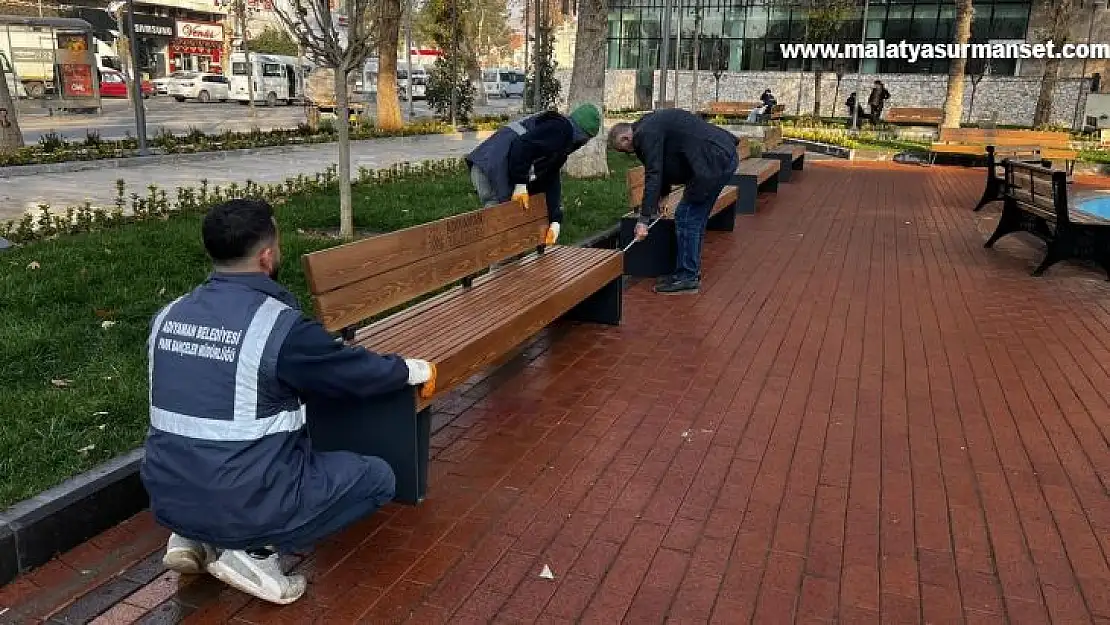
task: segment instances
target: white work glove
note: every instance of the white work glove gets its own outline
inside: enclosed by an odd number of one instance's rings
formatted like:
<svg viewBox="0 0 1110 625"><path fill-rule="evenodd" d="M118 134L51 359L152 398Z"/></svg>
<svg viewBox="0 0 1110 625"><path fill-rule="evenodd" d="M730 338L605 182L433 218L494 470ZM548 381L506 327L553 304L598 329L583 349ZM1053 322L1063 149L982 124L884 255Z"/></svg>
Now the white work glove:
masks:
<svg viewBox="0 0 1110 625"><path fill-rule="evenodd" d="M524 206L528 206L528 193L526 185L522 184L517 184L511 197L512 201L520 201Z"/></svg>
<svg viewBox="0 0 1110 625"><path fill-rule="evenodd" d="M427 382L433 377L433 370L431 364L427 361L419 359L409 359L405 358L405 363L408 369L408 374L407 383L410 385L419 385Z"/></svg>
<svg viewBox="0 0 1110 625"><path fill-rule="evenodd" d="M551 222L546 234L545 245L550 246L556 244L561 228L559 222Z"/></svg>

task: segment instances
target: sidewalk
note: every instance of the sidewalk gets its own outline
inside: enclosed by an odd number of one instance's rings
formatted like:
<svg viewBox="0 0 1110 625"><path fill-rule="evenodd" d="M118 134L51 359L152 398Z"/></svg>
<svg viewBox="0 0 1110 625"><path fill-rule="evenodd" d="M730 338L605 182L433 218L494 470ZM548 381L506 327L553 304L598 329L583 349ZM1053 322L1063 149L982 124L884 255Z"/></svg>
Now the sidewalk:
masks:
<svg viewBox="0 0 1110 625"><path fill-rule="evenodd" d="M149 185L156 184L173 198L175 188L181 186L197 186L203 178L211 185L242 184L248 179L258 183L275 183L300 174L316 174L338 161L338 143L269 148L255 154L237 155L214 153L192 157L183 162L171 165L151 164L125 168L109 167L78 172L45 174L0 179L0 222L16 218L44 203L59 210L89 201L99 206L113 206L116 198L116 181L123 178L130 192L144 194ZM430 160L463 156L489 133L467 133L462 135L433 135L369 140L352 142L352 171L357 172L358 167L382 168L398 162Z"/></svg>
<svg viewBox="0 0 1110 625"><path fill-rule="evenodd" d="M982 249L998 210L970 211L982 190L982 170L816 161L775 196L763 195L757 216L739 218L734 233L708 233L704 284L700 296L658 297L645 280L627 290L621 327L566 325L550 329L509 365L437 409L428 501L418 507L390 506L291 562L310 579L306 597L287 608L264 605L207 578L181 579L158 566L164 532L145 513L0 590L0 622L95 623L393 623L698 624L1107 623L1110 618L1110 449L1110 320L1104 307L1110 288L1100 272L1063 263L1038 280L1028 275L1040 250L1016 236ZM555 579L539 577L546 564Z"/></svg>

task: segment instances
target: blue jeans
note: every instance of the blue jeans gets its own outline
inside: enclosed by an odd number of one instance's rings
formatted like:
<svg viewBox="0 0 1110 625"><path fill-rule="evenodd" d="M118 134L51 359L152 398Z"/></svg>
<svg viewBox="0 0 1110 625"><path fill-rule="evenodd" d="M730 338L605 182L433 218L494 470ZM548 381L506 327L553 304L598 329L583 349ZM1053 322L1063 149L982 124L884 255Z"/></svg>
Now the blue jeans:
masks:
<svg viewBox="0 0 1110 625"><path fill-rule="evenodd" d="M360 480L334 502L327 510L305 525L274 539L274 546L282 553L287 553L307 550L329 536L372 514L385 504L392 500L395 494L395 476L389 465L382 459L375 457L366 457L370 462L369 467Z"/></svg>
<svg viewBox="0 0 1110 625"><path fill-rule="evenodd" d="M726 172L718 175L712 182L711 194L705 202L691 203L684 198L675 209L675 225L677 244L676 270L674 276L674 281L685 281L698 280L700 276L701 256L704 237L710 213L720 193L730 180L739 164L738 156L733 152Z"/></svg>

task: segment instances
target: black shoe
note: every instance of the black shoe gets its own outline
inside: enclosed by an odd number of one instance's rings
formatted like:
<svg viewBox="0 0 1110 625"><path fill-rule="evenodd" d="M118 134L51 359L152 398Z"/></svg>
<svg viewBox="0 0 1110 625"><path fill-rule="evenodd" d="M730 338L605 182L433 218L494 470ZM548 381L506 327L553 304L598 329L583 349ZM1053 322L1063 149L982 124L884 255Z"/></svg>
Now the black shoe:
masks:
<svg viewBox="0 0 1110 625"><path fill-rule="evenodd" d="M700 285L700 281L696 280L673 280L664 284L657 284L654 289L655 293L668 295L675 294L695 294L699 292Z"/></svg>
<svg viewBox="0 0 1110 625"><path fill-rule="evenodd" d="M657 277L655 281L655 286L658 287L668 284L674 281L674 275L662 275Z"/></svg>

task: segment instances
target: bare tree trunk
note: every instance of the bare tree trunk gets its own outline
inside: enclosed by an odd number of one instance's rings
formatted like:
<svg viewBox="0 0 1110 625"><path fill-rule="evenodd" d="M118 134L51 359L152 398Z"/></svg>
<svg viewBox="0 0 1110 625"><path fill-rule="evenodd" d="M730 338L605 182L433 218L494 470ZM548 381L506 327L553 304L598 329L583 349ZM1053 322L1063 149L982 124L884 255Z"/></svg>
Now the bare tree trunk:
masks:
<svg viewBox="0 0 1110 625"><path fill-rule="evenodd" d="M568 105L572 107L585 102L593 103L604 111L606 43L608 9L607 0L580 0L574 63L568 95ZM566 169L569 176L576 178L607 177L609 173L607 161L606 134L603 129L595 138L568 158Z"/></svg>
<svg viewBox="0 0 1110 625"><path fill-rule="evenodd" d="M476 104L480 106L486 106L488 103L488 97L481 74L481 66L483 57L488 51L488 46L483 45L482 40L484 21L484 14L485 10L483 5L480 10L477 26L477 38L473 57L476 61L476 66L473 71L467 73L470 79L478 85L476 96Z"/></svg>
<svg viewBox="0 0 1110 625"><path fill-rule="evenodd" d="M0 153L12 152L24 146L23 138L17 117L17 111L11 95L7 79L7 74L0 72Z"/></svg>
<svg viewBox="0 0 1110 625"><path fill-rule="evenodd" d="M1033 118L1033 128L1051 123L1053 99L1059 71L1060 60L1056 58L1046 59L1044 74L1041 79L1040 90Z"/></svg>
<svg viewBox="0 0 1110 625"><path fill-rule="evenodd" d="M377 82L377 128L389 130L399 129L404 125L397 91L397 50L400 36L401 16L400 0L383 0L380 11L378 27L378 48L379 66Z"/></svg>
<svg viewBox="0 0 1110 625"><path fill-rule="evenodd" d="M943 128L959 128L961 123L966 69L966 57L962 56L950 60L949 73L944 110ZM970 40L974 9L972 0L956 0L957 9L956 22L956 36L955 43L964 44Z"/></svg>
<svg viewBox="0 0 1110 625"><path fill-rule="evenodd" d="M335 73L336 107L339 154L338 173L340 192L340 235L342 239L349 240L354 237L353 220L351 180L349 125L349 106L347 86L347 69L336 68Z"/></svg>

